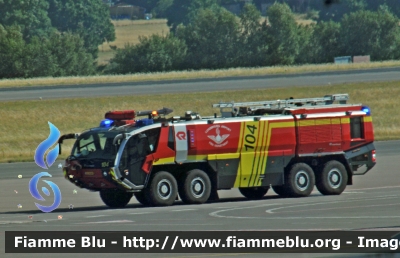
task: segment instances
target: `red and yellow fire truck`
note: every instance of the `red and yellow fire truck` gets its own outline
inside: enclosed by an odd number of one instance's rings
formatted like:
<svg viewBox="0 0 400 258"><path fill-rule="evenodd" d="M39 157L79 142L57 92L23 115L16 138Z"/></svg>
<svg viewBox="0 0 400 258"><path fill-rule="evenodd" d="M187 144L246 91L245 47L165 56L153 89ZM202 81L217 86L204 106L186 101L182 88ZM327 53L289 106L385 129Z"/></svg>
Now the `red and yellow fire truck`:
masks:
<svg viewBox="0 0 400 258"><path fill-rule="evenodd" d="M111 207L125 207L133 195L144 205L165 206L173 204L179 197L184 203L197 204L218 198L217 190L236 188L248 199L261 199L271 187L281 197L304 197L310 195L315 186L323 195L337 195L342 193L347 185L353 184L353 175L364 174L374 166L376 161L372 120L369 107L358 104L347 104L348 94L335 94L317 98L293 99L238 103L231 102L214 104L213 108L220 108L221 114L208 117L202 117L196 113L189 111L183 116L165 118L172 110L165 108L159 110L137 111L132 110L107 112L99 127L77 134L62 135L59 140L60 148L65 139L76 138L71 154L66 160L63 170L66 178L79 187L99 192L104 203Z"/></svg>

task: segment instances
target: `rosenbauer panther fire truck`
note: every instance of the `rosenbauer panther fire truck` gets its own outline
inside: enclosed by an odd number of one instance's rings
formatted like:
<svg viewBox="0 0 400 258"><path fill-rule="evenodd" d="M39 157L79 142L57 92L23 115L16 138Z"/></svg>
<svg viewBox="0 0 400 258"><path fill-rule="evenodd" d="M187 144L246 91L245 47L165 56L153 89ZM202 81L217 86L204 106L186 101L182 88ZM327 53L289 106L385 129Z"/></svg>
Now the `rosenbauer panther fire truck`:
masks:
<svg viewBox="0 0 400 258"><path fill-rule="evenodd" d="M353 184L353 175L364 174L374 166L376 161L372 120L369 108L360 104L347 104L348 94L335 94L317 98L293 99L238 103L231 102L214 104L213 108L220 108L222 114L208 117L202 117L196 113L189 111L183 116L165 117L173 111L165 107L159 110L139 111L132 110L107 112L99 127L90 129L79 134L69 134L61 136L59 140L60 148L65 139L76 138L71 154L66 160L63 170L66 178L79 187L100 192L101 199L110 207L125 207L133 195L144 205L161 206L172 205L179 197L184 203L197 204L218 198L217 190L238 188L243 195L250 199L261 199L271 187L281 197L304 197L310 195L315 186L323 195L337 195L342 193L347 186Z"/></svg>

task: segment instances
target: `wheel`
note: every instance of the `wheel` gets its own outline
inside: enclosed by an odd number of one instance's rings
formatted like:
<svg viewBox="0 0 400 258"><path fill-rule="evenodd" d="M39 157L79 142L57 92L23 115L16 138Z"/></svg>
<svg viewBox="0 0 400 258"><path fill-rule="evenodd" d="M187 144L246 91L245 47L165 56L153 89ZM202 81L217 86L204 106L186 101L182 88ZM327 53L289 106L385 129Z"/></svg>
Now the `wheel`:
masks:
<svg viewBox="0 0 400 258"><path fill-rule="evenodd" d="M239 190L243 196L249 199L255 200L260 199L268 192L269 188L270 187L252 187L248 188L239 188Z"/></svg>
<svg viewBox="0 0 400 258"><path fill-rule="evenodd" d="M272 188L276 194L277 194L282 197L286 197L287 195L284 185L278 185L276 186L272 186Z"/></svg>
<svg viewBox="0 0 400 258"><path fill-rule="evenodd" d="M338 195L342 193L345 189L347 185L348 177L347 171L342 163L335 160L333 160L326 163L321 173L317 174L316 186L320 193L324 195Z"/></svg>
<svg viewBox="0 0 400 258"><path fill-rule="evenodd" d="M304 163L295 163L291 168L285 175L285 183L284 187L286 194L290 197L305 197L311 194L315 184L315 176L313 171L311 167Z"/></svg>
<svg viewBox="0 0 400 258"><path fill-rule="evenodd" d="M106 189L100 191L100 196L103 202L108 206L112 208L121 208L126 206L129 202L133 195L133 193L125 192L121 190L117 189Z"/></svg>
<svg viewBox="0 0 400 258"><path fill-rule="evenodd" d="M135 192L134 194L138 202L145 206L151 205L150 204L150 202L144 192L145 191L140 191L142 192Z"/></svg>
<svg viewBox="0 0 400 258"><path fill-rule="evenodd" d="M169 206L173 204L177 196L177 184L176 180L172 174L162 171L155 174L151 181L149 185L145 190L144 193L147 197L149 204L156 206Z"/></svg>
<svg viewBox="0 0 400 258"><path fill-rule="evenodd" d="M205 203L209 199L211 192L211 182L208 176L204 171L198 169L193 169L186 173L180 181L179 188L179 194L183 202L189 204L198 204Z"/></svg>

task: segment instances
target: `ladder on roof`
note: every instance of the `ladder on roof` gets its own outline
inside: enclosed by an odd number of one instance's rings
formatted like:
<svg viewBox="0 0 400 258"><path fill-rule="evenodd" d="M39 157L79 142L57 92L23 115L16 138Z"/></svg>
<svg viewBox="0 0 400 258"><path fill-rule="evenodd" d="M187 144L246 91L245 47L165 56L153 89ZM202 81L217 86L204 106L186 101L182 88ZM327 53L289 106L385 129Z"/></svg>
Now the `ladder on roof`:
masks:
<svg viewBox="0 0 400 258"><path fill-rule="evenodd" d="M339 104L346 104L349 98L349 94L334 94L330 95L325 95L324 97L310 98L295 99L291 98L283 100L260 101L258 102L241 102L237 103L233 102L222 102L212 105L213 108L220 108L223 117L229 116L233 116L239 114L247 114L247 111L252 111L262 109L279 110L283 110L287 108L294 108L307 106L328 105L334 104L336 101ZM231 109L230 111L226 111L227 107Z"/></svg>

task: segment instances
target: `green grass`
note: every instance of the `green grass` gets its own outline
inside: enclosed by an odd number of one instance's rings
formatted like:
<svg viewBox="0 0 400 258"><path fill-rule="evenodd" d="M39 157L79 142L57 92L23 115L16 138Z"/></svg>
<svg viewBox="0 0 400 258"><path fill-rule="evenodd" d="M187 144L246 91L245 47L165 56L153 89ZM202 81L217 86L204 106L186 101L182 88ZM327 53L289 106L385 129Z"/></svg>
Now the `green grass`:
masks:
<svg viewBox="0 0 400 258"><path fill-rule="evenodd" d="M350 103L362 103L371 107L376 140L389 140L400 139L400 116L396 113L398 109L398 97L400 93L399 82L381 82L377 83L365 83L347 84L318 87L297 87L257 90L225 91L221 92L203 93L172 94L141 96L132 96L97 98L88 98L0 102L1 131L0 138L0 162L32 161L37 146L49 136L48 120L60 129L61 134L79 132L92 127L96 127L104 117L104 113L111 110L121 110L125 109L146 110L167 107L174 109L173 115L183 115L186 110L198 112L203 116L211 115L220 110L211 108L211 105L220 101L234 101L238 102L283 99L290 97L300 98L305 97L319 97L327 94L344 93L350 93ZM73 143L70 141L63 145L63 153L59 158L65 158Z"/></svg>

